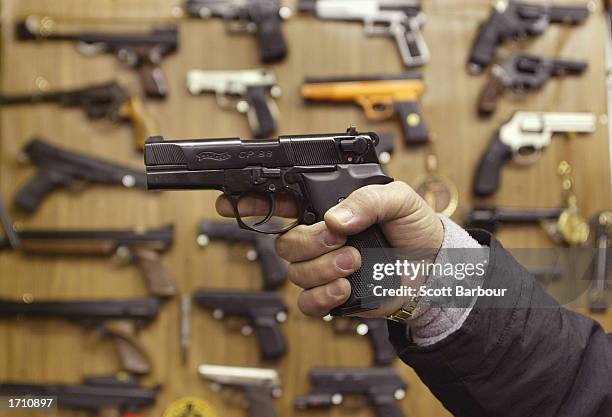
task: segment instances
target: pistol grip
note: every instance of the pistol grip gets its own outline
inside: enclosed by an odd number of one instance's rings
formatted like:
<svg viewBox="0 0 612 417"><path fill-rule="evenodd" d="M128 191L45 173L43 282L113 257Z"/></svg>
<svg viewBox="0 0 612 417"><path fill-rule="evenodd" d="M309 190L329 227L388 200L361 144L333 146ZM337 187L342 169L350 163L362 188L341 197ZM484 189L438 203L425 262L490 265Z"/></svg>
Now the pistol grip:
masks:
<svg viewBox="0 0 612 417"><path fill-rule="evenodd" d="M359 234L347 237L346 246L351 246L357 249L361 255L361 268L352 274L347 278L351 285L351 294L348 300L342 305L333 309L330 313L333 316L344 316L381 307L381 298L375 297L370 293L371 289L375 284L371 275L369 275L374 269L374 264L381 262L390 262L384 251L390 247L379 225L374 225ZM399 285L391 284L388 288L394 288ZM381 280L381 285L385 285ZM379 253L372 253L376 251Z"/></svg>
<svg viewBox="0 0 612 417"><path fill-rule="evenodd" d="M476 172L473 188L474 194L481 197L485 197L490 196L498 190L500 182L501 170L502 166L513 156L513 150L499 139L499 134L498 132L485 152L480 162Z"/></svg>
<svg viewBox="0 0 612 417"><path fill-rule="evenodd" d="M281 357L286 353L287 349L285 338L281 330L280 325L276 320L275 317L265 314L256 314L254 318L254 324L261 351L261 357L265 360L275 360Z"/></svg>
<svg viewBox="0 0 612 417"><path fill-rule="evenodd" d="M123 370L131 373L140 375L149 373L152 368L151 360L144 349L135 337L135 326L133 322L120 320L113 320L104 323L104 331L110 335L115 337L115 343L122 365Z"/></svg>
<svg viewBox="0 0 612 417"><path fill-rule="evenodd" d="M399 49L402 60L406 67L411 68L426 65L430 59L430 53L426 43L420 30L420 23L415 22L408 25L400 25L394 32L394 36Z"/></svg>
<svg viewBox="0 0 612 417"><path fill-rule="evenodd" d="M278 288L284 284L287 278L287 268L286 264L277 254L275 248L275 239L268 235L258 236L256 243L256 250L259 256L259 261L261 266L264 282L264 289L269 290L273 290Z"/></svg>
<svg viewBox="0 0 612 417"><path fill-rule="evenodd" d="M375 365L380 366L385 366L389 365L398 357L395 349L389 340L389 337L387 327L386 320L382 319L373 319L381 322L374 325L368 323L368 334L372 345Z"/></svg>
<svg viewBox="0 0 612 417"><path fill-rule="evenodd" d="M408 101L404 102L395 102L394 107L401 124L406 144L411 145L418 145L426 143L429 138L428 128L418 102L412 101Z"/></svg>
<svg viewBox="0 0 612 417"><path fill-rule="evenodd" d="M138 72L142 88L148 98L164 99L167 95L168 91L167 81L163 72L159 66L150 62L144 62L138 67Z"/></svg>
<svg viewBox="0 0 612 417"><path fill-rule="evenodd" d="M494 15L479 27L478 32L469 55L469 71L473 74L479 74L489 65L494 61L496 54L496 49L499 42L499 36L497 23Z"/></svg>
<svg viewBox="0 0 612 417"><path fill-rule="evenodd" d="M130 121L133 127L136 146L139 151L143 151L145 141L150 137L159 134L159 129L155 120L152 116L146 109L143 102L139 97L134 96L129 98L125 105L120 110L120 116Z"/></svg>
<svg viewBox="0 0 612 417"><path fill-rule="evenodd" d="M160 297L169 297L175 295L177 291L176 283L170 272L162 265L160 258L159 253L154 250L146 248L132 248L134 258L142 274L146 279L148 290L152 295Z"/></svg>
<svg viewBox="0 0 612 417"><path fill-rule="evenodd" d="M276 129L276 107L269 95L269 87L265 86L257 86L255 87L248 87L247 92L247 101L249 105L249 109L247 114L250 126L256 138L264 138L270 136Z"/></svg>
<svg viewBox="0 0 612 417"><path fill-rule="evenodd" d="M491 77L487 82L481 92L478 103L478 112L481 117L486 117L492 115L496 110L498 97L501 95L505 88L503 81L498 77L492 74Z"/></svg>
<svg viewBox="0 0 612 417"><path fill-rule="evenodd" d="M277 417L278 415L274 407L274 406L269 388L247 385L245 388L245 396L247 404L249 417Z"/></svg>
<svg viewBox="0 0 612 417"><path fill-rule="evenodd" d="M14 199L14 205L18 207L29 214L34 213L42 203L46 196L56 189L62 186L69 185L70 181L61 175L51 171L38 170L34 176L20 189Z"/></svg>
<svg viewBox="0 0 612 417"><path fill-rule="evenodd" d="M260 60L264 63L273 63L283 60L287 54L287 45L282 31L281 20L276 9L266 10L252 12L251 17L257 28L256 36L260 52Z"/></svg>

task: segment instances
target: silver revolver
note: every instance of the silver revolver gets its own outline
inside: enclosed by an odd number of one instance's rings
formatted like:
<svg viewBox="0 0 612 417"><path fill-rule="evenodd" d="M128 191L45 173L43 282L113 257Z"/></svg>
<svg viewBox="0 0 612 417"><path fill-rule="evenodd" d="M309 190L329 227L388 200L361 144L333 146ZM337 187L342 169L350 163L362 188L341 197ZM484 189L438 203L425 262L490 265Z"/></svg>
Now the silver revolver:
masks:
<svg viewBox="0 0 612 417"><path fill-rule="evenodd" d="M262 69L249 70L217 71L191 70L187 72L187 89L193 95L198 95L207 92L215 93L218 105L223 108L233 107L239 112L247 115L249 125L256 138L267 138L276 131L279 112L274 99L281 96L282 90L277 84L274 72ZM239 97L239 102L233 103L229 97Z"/></svg>
<svg viewBox="0 0 612 417"><path fill-rule="evenodd" d="M535 162L539 157L542 150L550 144L554 133L593 133L596 128L596 116L591 113L562 113L528 112L520 111L515 113L513 118L502 126L491 141L480 162L474 179L473 190L475 195L483 197L492 195L499 189L501 170L502 166L512 158L518 163L527 164Z"/></svg>
<svg viewBox="0 0 612 417"><path fill-rule="evenodd" d="M425 65L430 59L430 52L420 30L426 19L425 15L421 10L421 0L300 0L299 8L301 12L308 12L323 20L354 21L363 21L365 31L368 36L382 36L395 38L403 62L406 67L413 67Z"/></svg>

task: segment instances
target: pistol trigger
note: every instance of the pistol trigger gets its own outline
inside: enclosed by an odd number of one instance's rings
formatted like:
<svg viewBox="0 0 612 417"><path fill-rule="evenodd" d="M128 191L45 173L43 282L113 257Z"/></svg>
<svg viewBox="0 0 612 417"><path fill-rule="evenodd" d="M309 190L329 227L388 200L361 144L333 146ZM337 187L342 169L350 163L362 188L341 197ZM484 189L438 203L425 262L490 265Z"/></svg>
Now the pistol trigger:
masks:
<svg viewBox="0 0 612 417"><path fill-rule="evenodd" d="M529 148L520 148L519 151L513 154L513 160L516 164L524 166L531 165L537 162L541 157L542 153L541 149ZM526 151L529 149L531 152Z"/></svg>
<svg viewBox="0 0 612 417"><path fill-rule="evenodd" d="M253 225L255 226L260 226L267 223L272 217L276 209L276 199L270 194L269 193L270 209L265 218L258 222Z"/></svg>

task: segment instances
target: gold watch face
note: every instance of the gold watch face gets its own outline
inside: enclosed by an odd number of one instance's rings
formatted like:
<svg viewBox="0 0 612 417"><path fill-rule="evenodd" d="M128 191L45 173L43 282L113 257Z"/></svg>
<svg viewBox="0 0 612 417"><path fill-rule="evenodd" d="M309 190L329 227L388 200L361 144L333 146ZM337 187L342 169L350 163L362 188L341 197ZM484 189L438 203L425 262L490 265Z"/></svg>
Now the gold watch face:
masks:
<svg viewBox="0 0 612 417"><path fill-rule="evenodd" d="M579 215L571 210L565 210L558 219L557 226L560 234L567 243L575 246L584 244L588 239L590 230L588 222Z"/></svg>
<svg viewBox="0 0 612 417"><path fill-rule="evenodd" d="M166 410L163 415L163 417L217 417L217 415L209 404L203 400L197 397L184 397L173 402Z"/></svg>
<svg viewBox="0 0 612 417"><path fill-rule="evenodd" d="M447 179L438 175L429 175L416 182L415 190L428 204L436 213L444 214L449 217L456 211L458 204L458 193L456 187Z"/></svg>

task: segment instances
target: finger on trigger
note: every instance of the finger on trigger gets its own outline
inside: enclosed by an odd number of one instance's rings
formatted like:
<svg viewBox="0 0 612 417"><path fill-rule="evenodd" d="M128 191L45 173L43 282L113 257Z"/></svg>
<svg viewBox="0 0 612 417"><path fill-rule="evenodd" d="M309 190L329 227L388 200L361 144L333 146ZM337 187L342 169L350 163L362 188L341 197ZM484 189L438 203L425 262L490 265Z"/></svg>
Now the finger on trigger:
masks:
<svg viewBox="0 0 612 417"><path fill-rule="evenodd" d="M327 284L334 281L339 278L347 277L357 270L361 265L361 256L357 249L350 247L344 247L311 260L290 264L288 268L288 279L296 285L302 288L307 289Z"/></svg>
<svg viewBox="0 0 612 417"><path fill-rule="evenodd" d="M276 241L276 250L278 255L290 262L300 262L315 258L343 246L346 241L345 237L334 234L329 231L324 222L320 222L310 226L302 225L298 226L279 236Z"/></svg>
<svg viewBox="0 0 612 417"><path fill-rule="evenodd" d="M298 298L298 306L303 313L310 316L318 317L322 317L328 314L330 310L344 303L349 297L351 293L351 287L349 281L343 278L340 278L326 285L313 288L302 292Z"/></svg>

